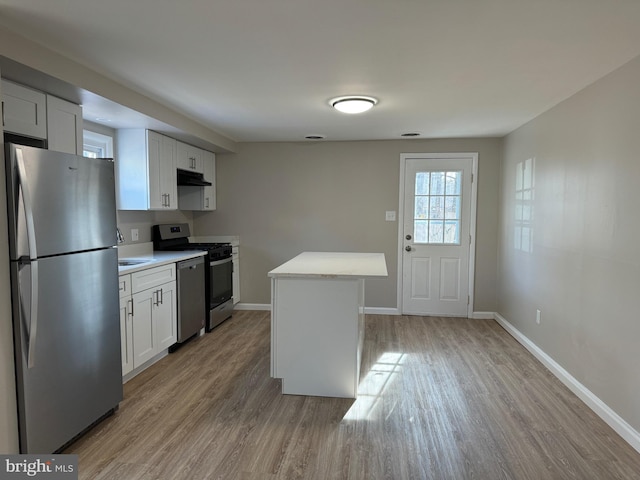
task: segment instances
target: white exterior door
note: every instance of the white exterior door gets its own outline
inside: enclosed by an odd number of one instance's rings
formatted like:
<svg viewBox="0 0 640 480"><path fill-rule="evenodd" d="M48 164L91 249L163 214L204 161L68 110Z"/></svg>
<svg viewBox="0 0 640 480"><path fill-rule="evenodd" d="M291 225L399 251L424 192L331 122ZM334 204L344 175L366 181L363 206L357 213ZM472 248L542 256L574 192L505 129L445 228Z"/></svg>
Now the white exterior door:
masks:
<svg viewBox="0 0 640 480"><path fill-rule="evenodd" d="M401 159L401 203L400 248L401 264L400 280L401 310L402 314L457 316L467 317L471 315L472 268L471 261L475 222L475 189L473 185L473 178L477 165L477 154L402 154Z"/></svg>

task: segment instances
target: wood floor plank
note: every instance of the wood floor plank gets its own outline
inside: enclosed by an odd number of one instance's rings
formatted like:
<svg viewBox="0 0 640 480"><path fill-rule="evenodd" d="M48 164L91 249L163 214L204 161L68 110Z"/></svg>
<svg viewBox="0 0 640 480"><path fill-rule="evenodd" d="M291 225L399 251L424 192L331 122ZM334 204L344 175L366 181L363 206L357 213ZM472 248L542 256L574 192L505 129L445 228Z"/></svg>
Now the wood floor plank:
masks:
<svg viewBox="0 0 640 480"><path fill-rule="evenodd" d="M125 399L116 413L69 447L65 453L78 453L80 479L103 480L258 480L485 479L489 480L640 479L640 456L494 321L410 316L367 316L361 381L358 400L282 395L280 381L269 377L270 325L269 312L240 311L208 335L195 339L125 384Z"/></svg>

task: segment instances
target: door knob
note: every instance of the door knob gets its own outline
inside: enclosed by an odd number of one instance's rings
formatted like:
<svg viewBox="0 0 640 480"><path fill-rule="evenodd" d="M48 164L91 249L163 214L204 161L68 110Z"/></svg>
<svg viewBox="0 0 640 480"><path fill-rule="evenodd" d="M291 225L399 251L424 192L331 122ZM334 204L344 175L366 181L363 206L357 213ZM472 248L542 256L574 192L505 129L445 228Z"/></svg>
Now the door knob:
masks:
<svg viewBox="0 0 640 480"><path fill-rule="evenodd" d="M413 237L409 234L407 234L405 238L407 239L405 240L411 240L412 238Z"/></svg>
<svg viewBox="0 0 640 480"><path fill-rule="evenodd" d="M410 245L407 245L405 248L406 251L409 252L413 249L412 248Z"/></svg>

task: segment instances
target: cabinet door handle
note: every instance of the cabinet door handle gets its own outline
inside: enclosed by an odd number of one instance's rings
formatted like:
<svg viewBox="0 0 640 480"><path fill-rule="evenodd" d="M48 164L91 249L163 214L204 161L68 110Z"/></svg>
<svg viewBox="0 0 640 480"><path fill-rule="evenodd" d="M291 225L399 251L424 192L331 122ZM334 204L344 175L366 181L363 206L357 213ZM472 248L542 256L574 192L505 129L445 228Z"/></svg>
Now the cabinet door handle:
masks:
<svg viewBox="0 0 640 480"><path fill-rule="evenodd" d="M5 125L5 114L4 105L4 101L1 102L2 108L2 122L3 128Z"/></svg>
<svg viewBox="0 0 640 480"><path fill-rule="evenodd" d="M134 303L132 299L128 300L128 302L130 302L130 307L129 314L132 318L134 315Z"/></svg>
<svg viewBox="0 0 640 480"><path fill-rule="evenodd" d="M170 207L171 205L171 199L170 194L167 194L167 205L165 206Z"/></svg>
<svg viewBox="0 0 640 480"><path fill-rule="evenodd" d="M205 208L207 208L208 210L209 206L209 197L206 197L205 200Z"/></svg>
<svg viewBox="0 0 640 480"><path fill-rule="evenodd" d="M163 298L163 291L162 287L159 291L160 299L160 304L163 304L164 303Z"/></svg>

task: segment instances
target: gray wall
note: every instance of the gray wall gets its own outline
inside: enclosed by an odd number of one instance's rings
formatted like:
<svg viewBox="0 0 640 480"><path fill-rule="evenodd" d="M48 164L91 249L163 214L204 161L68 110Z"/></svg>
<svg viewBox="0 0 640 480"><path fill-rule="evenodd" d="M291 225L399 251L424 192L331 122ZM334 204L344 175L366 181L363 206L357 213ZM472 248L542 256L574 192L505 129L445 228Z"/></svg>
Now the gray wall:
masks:
<svg viewBox="0 0 640 480"><path fill-rule="evenodd" d="M479 152L478 220L475 311L494 311L496 306L497 215L499 174L502 146L501 139L483 138L477 139L414 140L355 142L270 143L239 144L237 154L217 155L217 211L208 213L193 213L194 229L198 235L239 235L241 244L241 303L270 304L270 287L267 272L303 251L348 251L381 252L385 254L389 273L388 279L371 279L366 282L366 306L396 308L398 222L385 222L385 211L398 210L400 154L414 152Z"/></svg>
<svg viewBox="0 0 640 480"><path fill-rule="evenodd" d="M638 298L640 290L640 260L638 254L640 190L640 134L640 56L631 62L562 103L506 137L502 177L498 312L630 424L636 431L640 431L640 322L638 318ZM535 188L532 223L533 243L530 251L516 250L516 175L518 163L535 158ZM535 323L536 309L541 309L541 324Z"/></svg>

